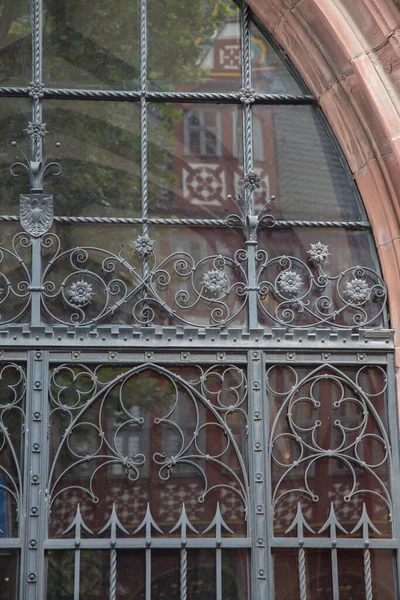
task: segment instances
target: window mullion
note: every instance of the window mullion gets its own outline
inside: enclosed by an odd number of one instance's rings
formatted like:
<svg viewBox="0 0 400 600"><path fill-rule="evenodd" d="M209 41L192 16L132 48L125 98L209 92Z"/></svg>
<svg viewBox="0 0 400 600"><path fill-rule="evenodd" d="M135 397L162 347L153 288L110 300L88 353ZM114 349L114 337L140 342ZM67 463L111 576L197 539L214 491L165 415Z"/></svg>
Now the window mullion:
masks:
<svg viewBox="0 0 400 600"><path fill-rule="evenodd" d="M266 431L268 416L267 405L264 399L265 392L264 375L264 364L263 353L259 351L249 351L248 356L248 390L249 396L248 401L249 443L249 470L250 504L248 517L251 529L252 547L251 571L252 589L252 599L257 600L268 600L268 583L271 579L269 565L269 558L270 554L268 541L267 524L266 480L268 472L266 461L268 456Z"/></svg>

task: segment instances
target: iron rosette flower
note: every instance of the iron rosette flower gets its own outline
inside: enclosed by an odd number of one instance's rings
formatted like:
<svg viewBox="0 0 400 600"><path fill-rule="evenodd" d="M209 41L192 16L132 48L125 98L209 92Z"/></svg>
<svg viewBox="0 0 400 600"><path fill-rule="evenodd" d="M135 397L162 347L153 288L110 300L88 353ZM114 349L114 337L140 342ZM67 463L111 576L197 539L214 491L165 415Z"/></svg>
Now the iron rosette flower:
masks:
<svg viewBox="0 0 400 600"><path fill-rule="evenodd" d="M78 306L83 307L90 303L93 295L93 286L86 281L82 279L81 281L73 282L68 291L69 297L71 303Z"/></svg>
<svg viewBox="0 0 400 600"><path fill-rule="evenodd" d="M316 244L310 243L310 250L306 251L309 256L309 261L317 265L321 265L327 261L330 254L328 245L326 245L320 242L314 243Z"/></svg>
<svg viewBox="0 0 400 600"><path fill-rule="evenodd" d="M297 257L281 256L270 259L265 251L260 250L256 255L259 262L258 275L258 293L259 305L262 311L276 322L284 325L295 324L296 315L300 313L307 313L312 321L315 316L310 306L311 300L311 294L316 282L313 274L308 266Z"/></svg>
<svg viewBox="0 0 400 600"><path fill-rule="evenodd" d="M245 305L247 294L247 279L243 264L248 256L244 253L236 252L233 258L220 255L207 256L196 262L192 256L185 252L176 252L168 257L150 273L150 290L159 305L175 319L191 325L204 324L204 318L208 311L210 325L215 326L227 323L235 318ZM171 291L175 293L171 304Z"/></svg>
<svg viewBox="0 0 400 600"><path fill-rule="evenodd" d="M377 273L370 268L357 266L348 269L339 275L336 285L337 294L342 304L341 312L348 310L352 311L352 318L353 324L359 327L371 324L383 313L387 299L387 290L383 281Z"/></svg>

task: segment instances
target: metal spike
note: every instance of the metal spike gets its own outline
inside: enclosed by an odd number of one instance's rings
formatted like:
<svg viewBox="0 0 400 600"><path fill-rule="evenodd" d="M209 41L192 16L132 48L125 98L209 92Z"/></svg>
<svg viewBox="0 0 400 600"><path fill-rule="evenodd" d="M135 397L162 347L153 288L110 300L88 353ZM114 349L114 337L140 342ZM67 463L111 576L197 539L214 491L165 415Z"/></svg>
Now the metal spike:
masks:
<svg viewBox="0 0 400 600"><path fill-rule="evenodd" d="M347 530L341 525L337 519L335 511L334 504L331 502L329 516L325 523L317 533L323 533L326 529L330 528L330 535L332 538L336 536L336 529L341 530L343 533L348 534Z"/></svg>
<svg viewBox="0 0 400 600"><path fill-rule="evenodd" d="M139 532L145 527L146 527L146 536L150 536L151 531L151 527L152 527L157 531L162 534L163 532L158 526L154 520L152 516L149 503L147 503L147 507L145 517L137 528L133 533L133 535L134 535Z"/></svg>
<svg viewBox="0 0 400 600"><path fill-rule="evenodd" d="M116 537L117 528L125 534L129 535L129 532L124 528L119 519L116 512L115 503L113 503L111 515L109 519L103 528L99 531L99 535L103 533L111 526L111 530L110 534L113 539Z"/></svg>
<svg viewBox="0 0 400 600"><path fill-rule="evenodd" d="M189 519L188 519L185 507L185 503L182 503L182 508L180 517L178 521L174 527L170 530L170 534L176 531L177 529L181 528L182 538L185 537L186 533L186 528L190 529L192 531L197 534L199 533L192 524L191 524Z"/></svg>
<svg viewBox="0 0 400 600"><path fill-rule="evenodd" d="M292 523L289 528L285 531L285 535L286 534L293 530L297 526L298 533L298 537L302 537L305 528L312 533L315 534L315 531L309 526L304 517L300 503L298 502L296 515Z"/></svg>
<svg viewBox="0 0 400 600"><path fill-rule="evenodd" d="M74 519L70 525L62 534L63 535L67 534L70 531L75 527L75 535L78 540L80 538L80 534L81 528L88 532L88 533L93 535L93 533L88 527L85 523L82 517L80 509L80 505L78 502L77 507L76 514Z"/></svg>
<svg viewBox="0 0 400 600"><path fill-rule="evenodd" d="M351 535L357 531L362 527L362 534L364 539L368 539L369 535L368 527L370 528L379 535L381 535L380 531L376 527L372 522L369 517L366 507L366 503L363 503L363 508L361 516L357 524L351 532Z"/></svg>
<svg viewBox="0 0 400 600"><path fill-rule="evenodd" d="M216 506L216 510L214 518L210 525L203 531L203 534L207 533L215 527L216 529L216 535L218 538L221 534L223 529L232 534L234 533L229 527L224 520L221 513L220 508L219 501Z"/></svg>

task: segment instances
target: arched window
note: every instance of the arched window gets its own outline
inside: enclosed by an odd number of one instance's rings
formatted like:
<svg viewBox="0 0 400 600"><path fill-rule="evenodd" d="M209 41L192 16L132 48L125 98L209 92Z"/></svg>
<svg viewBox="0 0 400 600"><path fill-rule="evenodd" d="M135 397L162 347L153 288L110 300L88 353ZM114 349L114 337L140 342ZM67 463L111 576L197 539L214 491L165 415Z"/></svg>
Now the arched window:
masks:
<svg viewBox="0 0 400 600"><path fill-rule="evenodd" d="M3 598L94 600L99 598L255 600L396 599L398 451L391 334L385 309L386 296L368 220L342 154L316 102L269 34L254 20L245 3L226 0L63 0L32 0L8 1L0 2L1 68L0 365L0 593Z"/></svg>

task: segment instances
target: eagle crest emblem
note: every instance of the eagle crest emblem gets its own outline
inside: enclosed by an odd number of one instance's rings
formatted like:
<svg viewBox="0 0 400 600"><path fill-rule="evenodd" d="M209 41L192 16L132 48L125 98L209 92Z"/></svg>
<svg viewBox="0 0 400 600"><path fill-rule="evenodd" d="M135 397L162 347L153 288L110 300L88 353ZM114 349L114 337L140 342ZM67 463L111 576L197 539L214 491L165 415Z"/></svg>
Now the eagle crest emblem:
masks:
<svg viewBox="0 0 400 600"><path fill-rule="evenodd" d="M21 224L25 231L34 237L39 237L48 231L52 225L53 221L53 196L39 193L40 194L28 194L20 196L20 218Z"/></svg>

